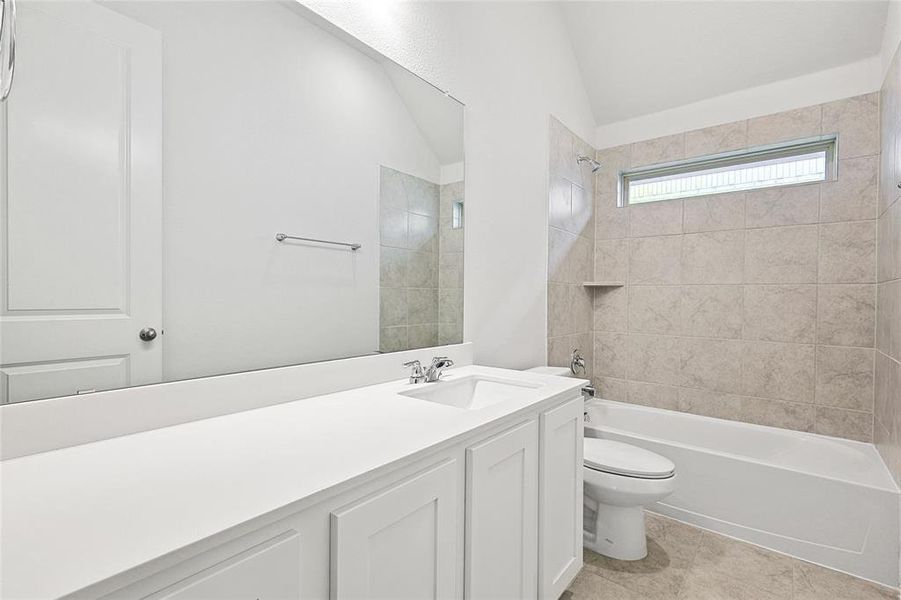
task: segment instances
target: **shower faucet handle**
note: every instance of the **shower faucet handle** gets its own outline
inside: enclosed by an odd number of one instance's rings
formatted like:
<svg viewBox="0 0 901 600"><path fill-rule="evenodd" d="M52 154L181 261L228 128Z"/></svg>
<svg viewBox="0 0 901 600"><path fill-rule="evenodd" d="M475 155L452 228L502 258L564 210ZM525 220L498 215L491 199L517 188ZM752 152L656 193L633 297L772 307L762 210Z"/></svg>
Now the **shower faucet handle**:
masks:
<svg viewBox="0 0 901 600"><path fill-rule="evenodd" d="M581 354L579 349L573 349L571 356L571 360L570 369L574 375L578 375L581 370L581 374L585 374L587 370L586 367L586 363L584 358Z"/></svg>

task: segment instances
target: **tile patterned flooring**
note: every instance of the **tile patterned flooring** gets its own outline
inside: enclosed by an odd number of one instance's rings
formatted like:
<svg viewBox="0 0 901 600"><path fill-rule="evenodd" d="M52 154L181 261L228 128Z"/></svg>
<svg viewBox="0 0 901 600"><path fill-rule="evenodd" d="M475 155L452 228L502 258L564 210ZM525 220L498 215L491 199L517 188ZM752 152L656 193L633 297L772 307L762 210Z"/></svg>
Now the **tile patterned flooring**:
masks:
<svg viewBox="0 0 901 600"><path fill-rule="evenodd" d="M618 561L584 550L584 568L560 600L884 600L899 598L897 591L814 565L749 544L718 535L671 519L647 513L648 556L640 561Z"/></svg>

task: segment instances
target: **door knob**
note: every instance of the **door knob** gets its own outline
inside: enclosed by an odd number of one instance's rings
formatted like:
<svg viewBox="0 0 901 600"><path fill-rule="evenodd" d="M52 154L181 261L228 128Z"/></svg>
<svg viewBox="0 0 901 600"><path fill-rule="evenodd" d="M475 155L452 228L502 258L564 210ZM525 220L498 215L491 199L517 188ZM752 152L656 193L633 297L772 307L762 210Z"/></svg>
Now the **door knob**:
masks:
<svg viewBox="0 0 901 600"><path fill-rule="evenodd" d="M150 327L144 327L139 333L139 338L143 341L148 342L153 340L157 337L157 333L155 329Z"/></svg>

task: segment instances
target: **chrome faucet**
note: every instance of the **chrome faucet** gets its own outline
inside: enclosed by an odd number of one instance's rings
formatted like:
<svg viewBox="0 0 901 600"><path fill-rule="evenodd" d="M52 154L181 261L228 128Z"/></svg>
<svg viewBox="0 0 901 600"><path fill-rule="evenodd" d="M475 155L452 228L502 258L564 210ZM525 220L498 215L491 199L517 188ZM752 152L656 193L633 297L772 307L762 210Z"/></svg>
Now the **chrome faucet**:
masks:
<svg viewBox="0 0 901 600"><path fill-rule="evenodd" d="M453 361L447 357L433 357L431 364L425 372L425 382L434 382L438 381L443 373L444 369L451 367L455 364Z"/></svg>
<svg viewBox="0 0 901 600"><path fill-rule="evenodd" d="M426 375L423 371L421 364L419 360L415 360L404 363L404 367L411 367L412 371L409 380L409 384L417 384L427 382Z"/></svg>
<svg viewBox="0 0 901 600"><path fill-rule="evenodd" d="M570 369L574 375L585 374L586 372L586 363L584 358L581 354L579 349L575 349L572 351Z"/></svg>

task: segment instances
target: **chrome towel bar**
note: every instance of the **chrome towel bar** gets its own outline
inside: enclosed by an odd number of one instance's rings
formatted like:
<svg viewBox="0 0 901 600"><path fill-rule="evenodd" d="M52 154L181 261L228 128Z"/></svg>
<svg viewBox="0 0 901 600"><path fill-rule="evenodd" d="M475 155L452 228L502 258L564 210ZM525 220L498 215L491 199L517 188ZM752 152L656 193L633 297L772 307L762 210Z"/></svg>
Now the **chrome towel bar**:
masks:
<svg viewBox="0 0 901 600"><path fill-rule="evenodd" d="M277 241L281 242L287 239L305 241L349 247L351 250L355 251L361 248L361 244L355 243L340 242L318 239L305 237L293 236L282 233L277 233L275 237Z"/></svg>

